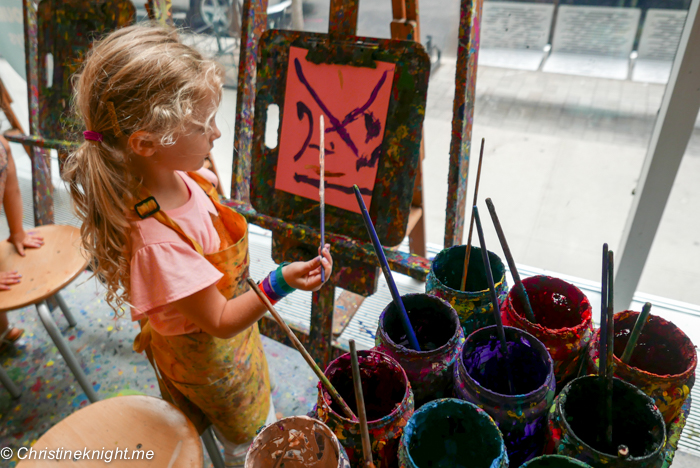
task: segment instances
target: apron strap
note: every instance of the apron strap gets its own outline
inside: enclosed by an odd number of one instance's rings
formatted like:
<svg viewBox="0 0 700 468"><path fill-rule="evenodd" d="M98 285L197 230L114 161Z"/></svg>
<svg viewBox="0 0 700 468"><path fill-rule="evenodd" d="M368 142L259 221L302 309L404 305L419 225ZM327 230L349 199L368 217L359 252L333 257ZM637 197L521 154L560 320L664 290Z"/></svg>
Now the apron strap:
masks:
<svg viewBox="0 0 700 468"><path fill-rule="evenodd" d="M204 256L203 248L195 239L190 236L169 216L160 208L156 201L144 187L141 187L140 192L142 201L136 204L134 208L138 216L144 219L151 216L163 224L173 229L189 243L200 255ZM212 183L200 175L195 172L186 173L201 187L210 199L219 213L224 207L218 202L218 194Z"/></svg>

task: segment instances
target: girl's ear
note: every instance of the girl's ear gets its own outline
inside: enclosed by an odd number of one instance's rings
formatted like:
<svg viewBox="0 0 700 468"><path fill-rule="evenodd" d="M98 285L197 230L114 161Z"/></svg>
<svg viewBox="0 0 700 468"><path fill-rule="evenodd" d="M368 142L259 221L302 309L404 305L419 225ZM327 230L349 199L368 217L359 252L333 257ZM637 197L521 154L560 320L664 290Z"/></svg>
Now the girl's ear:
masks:
<svg viewBox="0 0 700 468"><path fill-rule="evenodd" d="M150 157L155 153L157 144L154 136L148 132L142 131L137 131L130 135L128 141L128 145L129 149L139 156L146 157Z"/></svg>

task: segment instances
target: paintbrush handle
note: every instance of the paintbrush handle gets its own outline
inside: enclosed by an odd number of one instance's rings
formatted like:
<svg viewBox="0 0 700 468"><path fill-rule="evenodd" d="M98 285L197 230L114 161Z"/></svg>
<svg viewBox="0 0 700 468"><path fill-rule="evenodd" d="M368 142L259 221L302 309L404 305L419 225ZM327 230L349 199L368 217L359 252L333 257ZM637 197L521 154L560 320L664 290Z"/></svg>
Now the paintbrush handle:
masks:
<svg viewBox="0 0 700 468"><path fill-rule="evenodd" d="M526 318L532 323L537 323L524 284L522 282L512 255L510 250L494 206L491 199L487 198L485 201L494 225L495 229L515 283L517 287L516 290L523 306Z"/></svg>
<svg viewBox="0 0 700 468"><path fill-rule="evenodd" d="M652 305L648 301L644 306L636 321L626 346L620 360L626 364L628 364L643 329L648 319Z"/></svg>
<svg viewBox="0 0 700 468"><path fill-rule="evenodd" d="M473 211L475 222L480 243L481 252L492 301L494 312L494 317L496 322L498 335L500 340L501 352L505 361L509 388L511 394L514 394L513 381L510 368L508 361L508 354L505 333L500 312L500 307L496 291L487 250L484 237L483 230L478 212L478 208L474 205Z"/></svg>
<svg viewBox="0 0 700 468"><path fill-rule="evenodd" d="M467 242L460 288L461 292L466 290L466 282L468 274L468 267L470 259L471 249L471 245L474 221L474 216L473 213L470 217L470 222ZM480 180L483 156L485 140L486 139L482 138L476 180L472 206L476 206L477 202Z"/></svg>
<svg viewBox="0 0 700 468"><path fill-rule="evenodd" d="M320 131L319 154L319 165L320 169L319 173L320 177L319 184L320 212L320 217L321 247L321 251L323 251L325 244L325 133L324 116L320 115ZM322 282L325 282L325 270L322 265L321 270L321 276Z"/></svg>
<svg viewBox="0 0 700 468"><path fill-rule="evenodd" d="M606 431L606 440L609 446L612 444L613 436L613 419L612 415L613 407L613 389L614 363L613 359L614 349L614 337L615 333L614 324L614 291L613 287L614 271L614 258L613 251L608 250L608 293L607 304L608 308L607 319L607 346L606 379L606 420L607 424Z"/></svg>
<svg viewBox="0 0 700 468"><path fill-rule="evenodd" d="M601 308L600 321L599 344L599 354L598 373L604 380L607 373L607 339L608 289L608 244L604 242L603 249L602 267L601 288Z"/></svg>
<svg viewBox="0 0 700 468"><path fill-rule="evenodd" d="M247 278L247 281L276 321L283 329L294 346L300 353L310 367L320 380L322 384L331 395L340 405L344 413L353 421L357 421L357 418L350 408L313 359L296 336L260 289L256 282L251 278Z"/></svg>
<svg viewBox="0 0 700 468"><path fill-rule="evenodd" d="M364 462L365 466L371 466L373 463L370 438L367 422L365 405L361 380L359 361L355 341L349 339L353 380L358 416L359 416Z"/></svg>
<svg viewBox="0 0 700 468"><path fill-rule="evenodd" d="M479 215L478 212L478 208L474 205L473 211L475 222L477 229L484 266L493 306L494 317L497 325L499 338L501 342L502 353L505 357L507 353L507 345L500 312L500 306L495 288L494 282L489 259Z"/></svg>
<svg viewBox="0 0 700 468"><path fill-rule="evenodd" d="M381 244L378 237L359 189L355 184L353 188L368 232L372 241L373 246L392 296L393 301L399 312L399 315L408 338L411 348L417 351L421 350L414 331L398 290L392 276Z"/></svg>

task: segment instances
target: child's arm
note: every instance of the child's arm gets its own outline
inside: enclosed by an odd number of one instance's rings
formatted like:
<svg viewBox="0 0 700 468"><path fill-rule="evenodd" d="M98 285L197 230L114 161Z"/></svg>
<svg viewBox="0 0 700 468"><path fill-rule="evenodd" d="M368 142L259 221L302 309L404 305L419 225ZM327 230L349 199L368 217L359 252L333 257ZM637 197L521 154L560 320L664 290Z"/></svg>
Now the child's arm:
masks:
<svg viewBox="0 0 700 468"><path fill-rule="evenodd" d="M230 338L240 333L251 326L261 318L267 310L254 291L249 291L236 298L228 300L218 291L215 284L205 289L173 303L175 308L206 333L219 338ZM310 291L315 291L321 287L321 267L325 269L326 278L330 277L332 270L332 261L328 245L323 251L323 260L319 257L307 262L295 262L285 266L282 271L285 280L292 288Z"/></svg>
<svg viewBox="0 0 700 468"><path fill-rule="evenodd" d="M0 144L2 144L7 154L8 160L7 171L8 171L3 203L10 232L9 240L15 247L21 256L25 256L24 247L39 248L43 243L43 237L33 233L26 233L23 228L22 219L23 215L21 195L15 165L9 145L5 139L0 137Z"/></svg>

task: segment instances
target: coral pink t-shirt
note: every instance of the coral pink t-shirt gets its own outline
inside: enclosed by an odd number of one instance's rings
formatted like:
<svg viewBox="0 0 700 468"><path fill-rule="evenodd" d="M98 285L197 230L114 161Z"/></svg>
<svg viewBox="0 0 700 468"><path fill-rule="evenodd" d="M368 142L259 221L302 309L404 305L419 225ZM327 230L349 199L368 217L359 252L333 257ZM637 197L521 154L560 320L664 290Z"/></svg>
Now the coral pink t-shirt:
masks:
<svg viewBox="0 0 700 468"><path fill-rule="evenodd" d="M132 243L131 274L131 314L133 322L148 316L152 328L162 335L169 336L200 332L198 327L171 306L173 302L191 295L217 283L224 276L174 230L164 225L154 218L150 217L132 223L131 239ZM183 206L164 212L180 226L183 231L199 243L206 254L219 251L220 239L213 224L210 214L217 215L216 208L200 186L184 172L178 172L189 189L190 198ZM210 171L202 170L201 174L215 183L216 178Z"/></svg>

